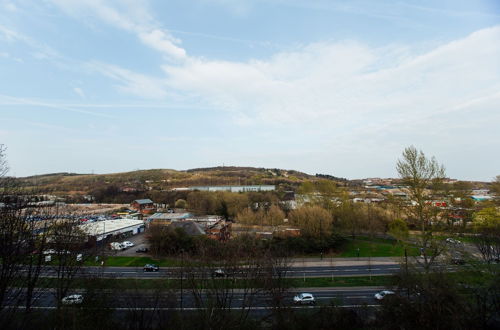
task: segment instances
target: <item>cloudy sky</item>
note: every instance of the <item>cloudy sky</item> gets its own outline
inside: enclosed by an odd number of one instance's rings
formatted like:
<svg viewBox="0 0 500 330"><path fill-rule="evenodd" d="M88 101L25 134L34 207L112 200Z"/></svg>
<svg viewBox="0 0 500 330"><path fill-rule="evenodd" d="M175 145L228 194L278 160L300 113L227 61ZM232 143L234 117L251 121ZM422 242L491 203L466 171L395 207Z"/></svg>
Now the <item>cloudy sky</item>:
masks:
<svg viewBox="0 0 500 330"><path fill-rule="evenodd" d="M489 181L500 172L500 2L496 0L403 1L269 0L84 0L0 0L0 143L7 145L11 175L21 176L53 172L106 173L139 169L160 168L186 169L197 167L228 165L292 169L351 178L396 177L395 164L404 148L413 145L444 164L450 177Z"/></svg>

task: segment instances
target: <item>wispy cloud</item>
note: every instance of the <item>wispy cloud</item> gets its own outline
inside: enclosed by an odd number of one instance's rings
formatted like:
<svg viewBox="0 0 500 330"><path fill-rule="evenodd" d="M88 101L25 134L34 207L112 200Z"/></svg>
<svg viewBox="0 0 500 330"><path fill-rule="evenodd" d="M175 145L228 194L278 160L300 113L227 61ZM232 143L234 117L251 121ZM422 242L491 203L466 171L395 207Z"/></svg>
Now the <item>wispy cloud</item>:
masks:
<svg viewBox="0 0 500 330"><path fill-rule="evenodd" d="M74 92L82 98L86 98L85 92L84 92L82 88L78 87L74 87L73 90Z"/></svg>
<svg viewBox="0 0 500 330"><path fill-rule="evenodd" d="M86 65L91 69L101 73L119 82L118 89L126 93L128 93L145 98L161 99L167 96L165 80L152 77L125 69L115 65L98 62L91 62Z"/></svg>
<svg viewBox="0 0 500 330"><path fill-rule="evenodd" d="M20 42L25 44L34 50L33 55L35 58L42 59L57 59L61 58L60 54L55 49L24 34L11 28L6 26L0 25L0 40L2 39L8 42Z"/></svg>
<svg viewBox="0 0 500 330"><path fill-rule="evenodd" d="M110 118L114 118L116 117L108 114L90 111L69 107L56 103L45 101L38 100L27 98L16 97L0 94L0 105L7 105L11 106L15 105L20 106L28 106L26 105L35 106L49 108L58 110L71 112L100 117Z"/></svg>
<svg viewBox="0 0 500 330"><path fill-rule="evenodd" d="M76 17L82 17L82 13L97 18L106 23L115 27L135 34L142 43L160 52L167 58L171 60L183 60L186 56L186 51L178 45L180 41L171 36L169 32L161 27L161 24L156 21L149 12L147 2L143 1L113 1L91 0L82 1L76 0L52 0L52 2L68 13Z"/></svg>

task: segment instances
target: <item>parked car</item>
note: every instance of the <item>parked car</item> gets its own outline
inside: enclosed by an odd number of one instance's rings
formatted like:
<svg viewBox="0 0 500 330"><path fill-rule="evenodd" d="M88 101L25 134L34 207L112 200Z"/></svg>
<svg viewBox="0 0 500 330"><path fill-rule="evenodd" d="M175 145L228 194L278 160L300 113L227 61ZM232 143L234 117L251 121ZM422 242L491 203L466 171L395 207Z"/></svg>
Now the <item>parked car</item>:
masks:
<svg viewBox="0 0 500 330"><path fill-rule="evenodd" d="M395 295L395 292L393 291L388 290L384 290L375 294L374 297L377 300L382 300L387 297L390 296Z"/></svg>
<svg viewBox="0 0 500 330"><path fill-rule="evenodd" d="M150 250L146 247L143 247L138 249L137 248L136 253L146 253Z"/></svg>
<svg viewBox="0 0 500 330"><path fill-rule="evenodd" d="M44 250L43 253L45 255L56 254L56 250L52 249L47 249L49 250Z"/></svg>
<svg viewBox="0 0 500 330"><path fill-rule="evenodd" d="M146 272L158 272L159 270L159 266L152 264L147 264L143 267L143 271Z"/></svg>
<svg viewBox="0 0 500 330"><path fill-rule="evenodd" d="M121 243L117 242L114 242L110 243L110 246L111 250L124 250L125 248Z"/></svg>
<svg viewBox="0 0 500 330"><path fill-rule="evenodd" d="M448 238L447 237L446 242L450 244L458 245L462 244L462 242L458 240L452 238Z"/></svg>
<svg viewBox="0 0 500 330"><path fill-rule="evenodd" d="M125 241L121 243L123 247L124 246L126 248L133 247L135 244L129 241Z"/></svg>
<svg viewBox="0 0 500 330"><path fill-rule="evenodd" d="M73 294L75 295L70 295L63 298L62 299L61 301L63 305L75 305L83 303L83 296L79 294Z"/></svg>
<svg viewBox="0 0 500 330"><path fill-rule="evenodd" d="M297 295L293 298L293 300L294 304L299 305L314 305L316 302L314 296L310 293L301 293Z"/></svg>

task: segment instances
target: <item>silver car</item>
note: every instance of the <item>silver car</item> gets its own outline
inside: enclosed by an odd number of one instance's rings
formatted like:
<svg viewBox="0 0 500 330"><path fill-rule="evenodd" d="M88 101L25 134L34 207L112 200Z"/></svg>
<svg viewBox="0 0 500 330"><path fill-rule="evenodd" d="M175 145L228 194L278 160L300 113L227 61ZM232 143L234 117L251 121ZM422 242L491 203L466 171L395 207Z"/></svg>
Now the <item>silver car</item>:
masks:
<svg viewBox="0 0 500 330"><path fill-rule="evenodd" d="M316 302L314 296L310 293L301 293L297 295L293 298L293 300L294 304L299 305L314 305Z"/></svg>
<svg viewBox="0 0 500 330"><path fill-rule="evenodd" d="M79 294L73 294L75 295L70 295L63 298L62 297L62 301L61 301L63 305L72 305L81 304L83 301L83 296Z"/></svg>
<svg viewBox="0 0 500 330"><path fill-rule="evenodd" d="M374 297L377 300L383 300L385 297L394 295L396 293L393 291L388 290L384 290L375 294Z"/></svg>

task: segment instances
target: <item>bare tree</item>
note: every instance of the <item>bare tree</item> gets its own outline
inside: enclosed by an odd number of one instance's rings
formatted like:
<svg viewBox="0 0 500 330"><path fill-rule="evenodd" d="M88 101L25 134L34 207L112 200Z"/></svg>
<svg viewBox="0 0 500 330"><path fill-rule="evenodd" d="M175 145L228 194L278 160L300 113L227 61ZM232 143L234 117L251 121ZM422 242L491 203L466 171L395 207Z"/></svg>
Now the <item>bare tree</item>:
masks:
<svg viewBox="0 0 500 330"><path fill-rule="evenodd" d="M8 327L21 305L26 313L30 313L33 302L41 292L39 283L41 274L43 270L43 256L42 251L46 243L46 237L44 233L44 223L39 220L47 216L51 211L50 207L42 206L37 203L33 202L35 195L33 191L26 191L15 178L7 176L8 170L4 146L0 144L0 272L0 319L4 327ZM17 318L17 322L25 322L27 318Z"/></svg>
<svg viewBox="0 0 500 330"><path fill-rule="evenodd" d="M83 276L83 266L86 260L94 258L89 251L85 249L85 244L87 240L87 236L79 227L78 219L64 217L66 218L55 218L48 229L48 245L51 249L55 257L52 267L56 279L55 296L57 300L57 306L59 307L63 297L67 295L74 283L76 278Z"/></svg>

